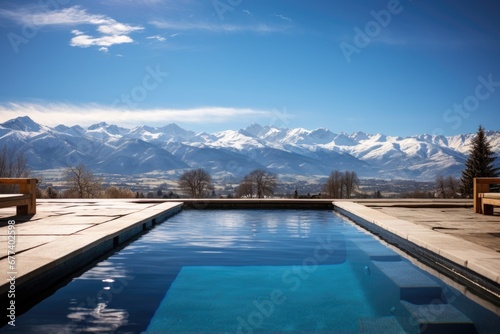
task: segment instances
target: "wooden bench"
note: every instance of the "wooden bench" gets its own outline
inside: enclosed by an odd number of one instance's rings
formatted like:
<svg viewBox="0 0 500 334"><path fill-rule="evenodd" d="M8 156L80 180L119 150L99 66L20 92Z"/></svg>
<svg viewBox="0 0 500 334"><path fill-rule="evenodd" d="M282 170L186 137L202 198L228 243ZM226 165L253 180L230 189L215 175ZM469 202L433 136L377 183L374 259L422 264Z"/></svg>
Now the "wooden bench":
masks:
<svg viewBox="0 0 500 334"><path fill-rule="evenodd" d="M20 194L0 194L0 208L15 206L17 207L16 214L19 215L36 215L36 199L37 183L37 179L31 178L0 178L0 184L7 185L19 185L19 190Z"/></svg>
<svg viewBox="0 0 500 334"><path fill-rule="evenodd" d="M500 178L474 178L473 188L474 202L474 213L481 213L485 215L493 215L493 206L500 206L500 193L490 193L490 185L496 185L500 184Z"/></svg>

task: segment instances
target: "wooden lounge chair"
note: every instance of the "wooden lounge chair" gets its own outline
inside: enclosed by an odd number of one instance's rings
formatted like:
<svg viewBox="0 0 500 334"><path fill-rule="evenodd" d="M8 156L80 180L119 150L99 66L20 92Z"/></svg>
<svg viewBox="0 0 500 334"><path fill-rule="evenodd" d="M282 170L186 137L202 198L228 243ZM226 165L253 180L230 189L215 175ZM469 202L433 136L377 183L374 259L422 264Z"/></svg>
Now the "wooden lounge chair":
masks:
<svg viewBox="0 0 500 334"><path fill-rule="evenodd" d="M0 208L15 206L17 207L16 212L17 215L36 215L36 201L37 179L31 178L0 178L0 184L9 185L19 185L19 194L0 194Z"/></svg>
<svg viewBox="0 0 500 334"><path fill-rule="evenodd" d="M500 193L494 193L490 192L490 185L495 185L500 184L500 178L474 178L474 194L474 213L481 213L485 215L493 215L494 209L493 211L494 206L500 206Z"/></svg>

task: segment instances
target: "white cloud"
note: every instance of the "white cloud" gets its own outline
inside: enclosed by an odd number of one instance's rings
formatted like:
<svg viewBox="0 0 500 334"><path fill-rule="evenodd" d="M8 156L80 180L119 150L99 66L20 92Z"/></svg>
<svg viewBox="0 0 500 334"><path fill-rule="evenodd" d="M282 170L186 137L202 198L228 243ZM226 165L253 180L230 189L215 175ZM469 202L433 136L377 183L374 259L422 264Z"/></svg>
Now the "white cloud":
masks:
<svg viewBox="0 0 500 334"><path fill-rule="evenodd" d="M142 30L143 28L142 27L126 25L121 23L115 22L111 22L110 24L102 25L101 25L96 29L100 32L104 34L111 35L116 35L127 34L137 30Z"/></svg>
<svg viewBox="0 0 500 334"><path fill-rule="evenodd" d="M70 45L75 47L104 46L108 47L117 44L130 43L134 40L127 34L144 29L143 27L121 23L105 15L88 13L85 9L79 6L75 6L58 10L49 11L40 6L33 6L31 7L26 7L17 11L13 11L1 10L0 15L7 17L23 25L39 27L44 26L71 26L92 25L97 26L96 31L102 35L98 36L92 36L77 29L70 30L75 36L70 41Z"/></svg>
<svg viewBox="0 0 500 334"><path fill-rule="evenodd" d="M99 48L99 51L106 53L108 53L108 51L109 51L107 47L103 47Z"/></svg>
<svg viewBox="0 0 500 334"><path fill-rule="evenodd" d="M243 11L243 12L251 16L253 16L253 14L248 10L245 9L241 11Z"/></svg>
<svg viewBox="0 0 500 334"><path fill-rule="evenodd" d="M149 39L153 39L156 40L160 42L162 42L166 41L166 38L159 35L155 35L153 36L149 36L145 38Z"/></svg>
<svg viewBox="0 0 500 334"><path fill-rule="evenodd" d="M269 119L275 116L275 112L248 108L233 108L212 106L184 109L171 109L163 108L130 110L125 108L104 106L97 104L90 104L80 105L61 103L9 103L0 105L0 123L25 114L38 123L49 126L55 126L60 124L88 126L103 121L121 126L130 127L141 125L160 125L166 122L177 122L199 124L208 124L240 121L246 118L261 117Z"/></svg>
<svg viewBox="0 0 500 334"><path fill-rule="evenodd" d="M129 36L121 35L115 35L98 37L94 37L87 35L79 35L72 38L70 42L70 45L84 48L95 45L98 46L104 46L108 47L117 44L130 43L134 41Z"/></svg>

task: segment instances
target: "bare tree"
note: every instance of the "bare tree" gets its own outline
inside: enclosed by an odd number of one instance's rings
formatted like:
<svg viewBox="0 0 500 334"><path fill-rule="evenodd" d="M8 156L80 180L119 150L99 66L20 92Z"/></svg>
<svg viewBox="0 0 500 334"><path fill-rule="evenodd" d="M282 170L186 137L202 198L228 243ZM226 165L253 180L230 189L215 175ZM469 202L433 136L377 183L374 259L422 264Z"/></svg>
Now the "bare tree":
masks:
<svg viewBox="0 0 500 334"><path fill-rule="evenodd" d="M343 173L337 170L332 171L327 181L323 186L323 190L328 198L350 198L355 190L359 185L359 180L355 171L346 171Z"/></svg>
<svg viewBox="0 0 500 334"><path fill-rule="evenodd" d="M343 177L343 181L345 192L345 197L349 199L352 195L355 190L359 185L359 180L355 171L345 171Z"/></svg>
<svg viewBox="0 0 500 334"><path fill-rule="evenodd" d="M444 176L440 174L441 175L437 175L435 180L436 188L437 193L439 198L445 198L446 196L446 180Z"/></svg>
<svg viewBox="0 0 500 334"><path fill-rule="evenodd" d="M250 177L253 181L255 187L257 198L263 198L266 196L272 196L277 185L277 178L276 174L259 169L255 170L249 174Z"/></svg>
<svg viewBox="0 0 500 334"><path fill-rule="evenodd" d="M19 152L15 152L13 149L9 148L4 144L0 150L0 178L23 178L28 177L29 173L27 164L27 160L23 154ZM3 185L0 189L0 193L14 193L18 191L18 186L14 185Z"/></svg>
<svg viewBox="0 0 500 334"><path fill-rule="evenodd" d="M253 197L254 195L258 198L263 198L267 196L272 196L277 185L277 178L276 174L260 169L256 169L249 174L245 176L239 186L238 191L238 195L243 196L248 196Z"/></svg>
<svg viewBox="0 0 500 334"><path fill-rule="evenodd" d="M0 151L0 177L7 178L20 178L28 176L29 172L27 165L27 160L23 154L19 152L15 152L13 149L9 149L5 144Z"/></svg>
<svg viewBox="0 0 500 334"><path fill-rule="evenodd" d="M458 192L459 194L461 182L458 178L453 177L451 175L446 178L446 182L447 196L450 198L454 198L459 197Z"/></svg>
<svg viewBox="0 0 500 334"><path fill-rule="evenodd" d="M76 198L97 198L101 196L102 183L100 179L94 176L95 175L82 164L79 165L75 167L68 168L65 173L65 179L68 189L65 193L65 197Z"/></svg>
<svg viewBox="0 0 500 334"><path fill-rule="evenodd" d="M252 198L254 196L255 192L253 182L249 175L248 175L244 177L244 178L241 182L237 188L236 193L237 197L248 197Z"/></svg>
<svg viewBox="0 0 500 334"><path fill-rule="evenodd" d="M342 173L339 171L332 171L327 181L324 186L324 191L327 197L330 198L342 198L343 196L343 190Z"/></svg>
<svg viewBox="0 0 500 334"><path fill-rule="evenodd" d="M453 198L458 197L458 193L460 190L460 180L450 175L446 177L442 175L438 175L436 178L436 189L437 193L440 198Z"/></svg>
<svg viewBox="0 0 500 334"><path fill-rule="evenodd" d="M212 179L208 172L201 168L195 170L187 171L181 175L178 181L179 187L189 196L193 198L199 198L208 197L209 191L213 188Z"/></svg>

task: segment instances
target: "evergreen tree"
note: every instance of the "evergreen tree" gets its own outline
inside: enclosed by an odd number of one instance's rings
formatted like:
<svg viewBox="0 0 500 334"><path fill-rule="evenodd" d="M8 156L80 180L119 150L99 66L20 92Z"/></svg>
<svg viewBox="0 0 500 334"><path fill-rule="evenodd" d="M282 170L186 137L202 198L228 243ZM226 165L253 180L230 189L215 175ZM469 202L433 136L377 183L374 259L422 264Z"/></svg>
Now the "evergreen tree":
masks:
<svg viewBox="0 0 500 334"><path fill-rule="evenodd" d="M471 197L473 190L473 177L497 177L499 169L494 167L495 158L491 149L491 145L487 140L484 129L481 125L474 139L473 139L471 151L468 159L466 162L466 169L462 172L461 181L461 192L463 197Z"/></svg>

